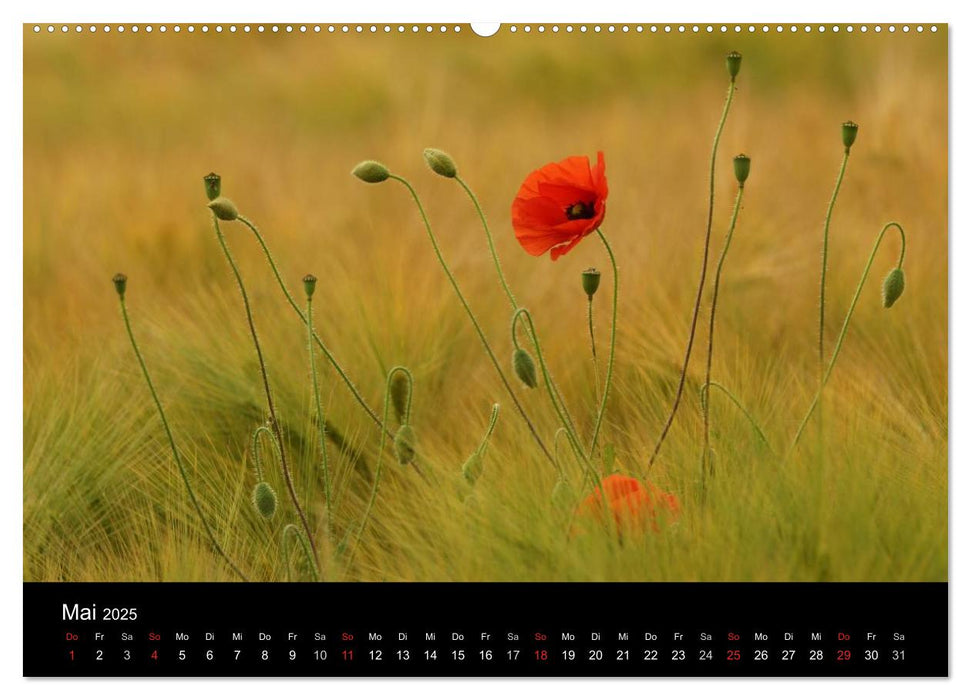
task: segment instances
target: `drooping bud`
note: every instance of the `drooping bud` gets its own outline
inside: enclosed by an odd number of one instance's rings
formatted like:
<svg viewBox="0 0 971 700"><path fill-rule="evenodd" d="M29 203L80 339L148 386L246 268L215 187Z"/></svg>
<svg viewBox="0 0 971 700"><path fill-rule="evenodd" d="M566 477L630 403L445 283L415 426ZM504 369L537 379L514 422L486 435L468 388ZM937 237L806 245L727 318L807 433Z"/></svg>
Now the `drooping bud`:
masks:
<svg viewBox="0 0 971 700"><path fill-rule="evenodd" d="M261 516L266 519L271 519L275 513L277 502L276 494L270 485L264 481L260 481L254 489L252 497L254 505Z"/></svg>
<svg viewBox="0 0 971 700"><path fill-rule="evenodd" d="M313 274L307 274L303 279L303 283L306 295L308 299L312 298L316 287L317 279Z"/></svg>
<svg viewBox="0 0 971 700"><path fill-rule="evenodd" d="M749 175L751 162L749 157L744 154L740 154L734 157L733 163L735 176L740 186L743 186Z"/></svg>
<svg viewBox="0 0 971 700"><path fill-rule="evenodd" d="M883 304L885 308L890 308L900 297L904 291L905 283L904 271L900 267L892 269L884 281L883 286Z"/></svg>
<svg viewBox="0 0 971 700"><path fill-rule="evenodd" d="M371 160L361 161L352 171L352 174L361 180L368 183L374 184L382 182L388 179L390 172L388 168L379 162Z"/></svg>
<svg viewBox="0 0 971 700"><path fill-rule="evenodd" d="M119 296L123 298L126 292L127 276L122 273L118 273L113 276L112 281Z"/></svg>
<svg viewBox="0 0 971 700"><path fill-rule="evenodd" d="M575 502L575 497L572 488L567 480L560 478L555 485L551 495L551 500L554 506L560 509L565 510L572 508Z"/></svg>
<svg viewBox="0 0 971 700"><path fill-rule="evenodd" d="M480 450L476 450L466 461L462 468L462 473L467 482L471 485L475 484L482 473L484 469L484 464Z"/></svg>
<svg viewBox="0 0 971 700"><path fill-rule="evenodd" d="M430 148L424 149L424 158L429 167L436 173L447 178L454 178L457 174L457 168L452 158L446 153L438 149Z"/></svg>
<svg viewBox="0 0 971 700"><path fill-rule="evenodd" d="M221 176L213 172L212 172L204 177L204 182L206 194L209 201L213 200L220 196L221 190Z"/></svg>
<svg viewBox="0 0 971 700"><path fill-rule="evenodd" d="M726 55L726 64L730 77L733 82L739 72L742 58L741 54L738 52L733 50Z"/></svg>
<svg viewBox="0 0 971 700"><path fill-rule="evenodd" d="M858 125L850 120L843 123L841 128L842 132L842 141L846 150L848 151L854 143L856 139L858 130Z"/></svg>
<svg viewBox="0 0 971 700"><path fill-rule="evenodd" d="M415 432L410 425L406 424L400 426L394 437L393 443L394 451L399 463L403 465L408 463L413 459L415 454L416 436Z"/></svg>
<svg viewBox="0 0 971 700"><path fill-rule="evenodd" d="M516 348L513 354L513 364L514 370L517 376L523 384L530 388L536 388L538 385L535 364L530 354L524 348Z"/></svg>
<svg viewBox="0 0 971 700"><path fill-rule="evenodd" d="M389 391L393 408L399 424L407 420L408 405L410 397L411 387L409 377L403 372L399 371L394 374L391 380Z"/></svg>
<svg viewBox="0 0 971 700"><path fill-rule="evenodd" d="M587 294L588 298L592 298L597 291L600 284L601 274L596 268L589 268L581 273L582 285L584 292Z"/></svg>
<svg viewBox="0 0 971 700"><path fill-rule="evenodd" d="M219 220L232 221L237 219L239 215L238 211L234 203L226 197L220 196L209 202L208 206L214 213Z"/></svg>

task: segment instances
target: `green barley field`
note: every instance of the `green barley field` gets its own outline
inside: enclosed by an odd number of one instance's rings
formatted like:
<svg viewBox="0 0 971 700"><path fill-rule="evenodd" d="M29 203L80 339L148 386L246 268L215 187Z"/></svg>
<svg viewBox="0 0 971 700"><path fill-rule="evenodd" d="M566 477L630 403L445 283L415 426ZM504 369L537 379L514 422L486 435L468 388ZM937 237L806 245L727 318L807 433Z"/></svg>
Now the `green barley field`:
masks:
<svg viewBox="0 0 971 700"><path fill-rule="evenodd" d="M249 292L295 487L318 547L320 579L384 581L938 581L947 579L948 136L947 29L919 34L564 34L376 33L41 33L24 30L24 578L29 581L238 580L214 550L190 501L125 332L111 275L127 273L127 308L203 513L224 550L250 580L308 579L312 574L288 523L300 524L268 447L266 477L279 500L272 520L254 510L251 433L268 418L259 367L236 284L215 237L202 177L216 170L225 194L259 227L298 303L305 273L318 276L314 315L317 331L374 412L382 412L387 371L402 364L415 376L411 422L417 436L416 467L399 465L387 443L376 498L362 529L379 458L380 432L321 353L316 354L333 492L329 531L305 326L288 305L253 234L239 222L220 222ZM432 251L415 203L399 183L363 184L349 173L360 160L376 158L413 183L456 278L540 437L551 450L559 422L545 390L524 388L511 368L510 306L496 275L481 222L462 188L428 169L421 154L430 145L449 152L487 215L509 285L534 318L547 363L584 443L591 437L598 402L580 272L593 265L604 273L593 307L601 383L609 350L612 273L596 234L557 261L525 254L513 235L509 208L525 175L548 162L604 151L610 197L602 229L617 255L620 282L615 369L600 441L615 457L595 455L594 466L647 480L680 501L680 516L657 530L625 533L581 523L574 506L592 485L561 437L556 468L545 458L514 408ZM870 250L884 223L898 220L907 231L906 292L891 309L882 308L881 281L897 260L900 241L892 230L879 250L824 397L823 430L814 418L794 453L782 458L816 392L818 299L823 222L843 153L839 124L851 118L860 125L830 227L825 352L831 353ZM711 394L713 473L703 479L701 403L712 275L737 191L731 158L741 151L753 162L719 294L712 378L734 392L765 436L721 392ZM675 396L697 288L706 225L709 154L728 85L724 54L736 48L744 58L718 153L709 275L682 404L655 464L647 465ZM477 482L471 487L460 469L483 438L494 402L501 410ZM560 469L575 498L565 504L551 500Z"/></svg>

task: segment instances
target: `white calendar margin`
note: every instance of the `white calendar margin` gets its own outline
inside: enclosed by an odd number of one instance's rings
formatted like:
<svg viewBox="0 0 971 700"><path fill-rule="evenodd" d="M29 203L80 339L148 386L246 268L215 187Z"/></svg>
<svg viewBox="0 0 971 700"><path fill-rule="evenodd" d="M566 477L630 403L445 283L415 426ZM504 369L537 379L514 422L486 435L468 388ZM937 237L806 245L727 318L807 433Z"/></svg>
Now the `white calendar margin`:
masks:
<svg viewBox="0 0 971 700"><path fill-rule="evenodd" d="M495 700L496 695L523 697L555 694L556 700L589 699L591 695L611 694L626 698L663 697L722 699L737 697L796 700L819 700L819 696L913 700L914 696L971 698L971 513L967 476L961 473L971 461L971 359L949 363L950 528L949 532L951 597L950 680L707 680L703 679L439 680L121 680L26 680L22 678L22 589L23 307L22 90L23 22L207 22L222 21L419 22L676 22L901 23L950 23L950 124L971 124L971 11L940 0L881 3L880 7L844 0L806 0L803 7L784 6L776 0L729 0L647 5L623 0L600 0L582 5L546 0L492 0L469 3L439 0L372 0L344 5L294 0L275 0L271 3L172 0L138 5L117 0L34 1L14 11L3 8L3 125L2 176L4 239L0 262L0 327L15 329L0 348L2 366L17 368L0 380L2 444L19 446L15 458L4 465L0 505L4 525L0 531L0 598L17 623L0 625L0 665L5 696L79 700L87 696L171 700L174 694L198 697L230 691L235 700L264 699L267 693L286 693L294 698L330 696L350 700L369 698ZM971 358L971 272L971 242L971 203L953 196L971 187L971 140L959 129L950 130L950 270L960 271L950 278L950 358Z"/></svg>

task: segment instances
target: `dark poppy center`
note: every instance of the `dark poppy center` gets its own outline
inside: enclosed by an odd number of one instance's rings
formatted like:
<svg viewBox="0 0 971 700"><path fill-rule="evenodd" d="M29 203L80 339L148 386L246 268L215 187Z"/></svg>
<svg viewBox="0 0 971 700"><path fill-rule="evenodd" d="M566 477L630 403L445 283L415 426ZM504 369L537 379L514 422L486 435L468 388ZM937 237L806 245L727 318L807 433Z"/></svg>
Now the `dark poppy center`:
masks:
<svg viewBox="0 0 971 700"><path fill-rule="evenodd" d="M591 219L595 217L594 202L584 202L580 201L572 204L566 208L565 212L568 220Z"/></svg>

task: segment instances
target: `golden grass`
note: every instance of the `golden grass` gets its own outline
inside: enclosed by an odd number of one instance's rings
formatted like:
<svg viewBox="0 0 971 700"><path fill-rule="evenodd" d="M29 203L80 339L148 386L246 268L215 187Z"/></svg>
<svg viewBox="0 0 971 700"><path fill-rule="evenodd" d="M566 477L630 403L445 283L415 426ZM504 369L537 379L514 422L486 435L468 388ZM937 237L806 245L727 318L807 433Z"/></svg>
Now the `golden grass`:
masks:
<svg viewBox="0 0 971 700"><path fill-rule="evenodd" d="M945 33L904 36L468 36L37 36L25 29L24 374L24 580L222 580L232 575L213 554L188 501L124 334L110 277L119 269L129 274L128 309L204 507L225 548L256 581L286 577L279 533L294 517L277 474L272 479L284 508L268 528L248 502L254 479L245 457L250 432L265 416L256 365L235 286L211 230L200 177L213 169L224 177L224 192L262 228L293 291L307 271L319 276L315 314L319 331L377 411L387 369L404 363L416 374L414 421L429 485L389 461L368 531L349 570L336 565L323 536L323 493L313 469L316 454L304 330L277 290L253 237L240 224L223 227L251 293L302 496L318 528L327 578L380 580L943 580L947 578L947 89ZM567 518L549 504L556 475L531 442L436 263L408 194L394 183L366 187L347 173L362 158L377 158L411 179L423 197L446 256L502 361L509 361L509 312L474 211L458 186L427 171L420 153L429 144L449 151L487 210L511 287L534 314L553 373L584 435L591 433L594 402L580 271L594 265L606 273L595 303L602 358L609 328L609 265L594 237L556 263L524 255L511 234L508 207L524 174L541 164L573 154L605 151L610 192L605 229L621 264L621 300L616 372L602 439L615 445L619 470L642 473L672 398L695 291L704 225L708 151L726 85L722 55L734 47L744 54L738 90L719 153L713 247L721 247L734 189L730 157L743 150L753 157L752 173L721 290L713 377L736 392L763 426L775 452L785 448L814 392L819 249L823 215L840 159L839 124L850 117L862 125L832 224L828 318L831 346L873 240L885 220L898 219L908 231L907 292L889 312L879 304L879 283L897 257L893 238L881 252L827 394L827 449L822 467L812 457L813 434L792 462L783 467L721 395L713 394L713 440L718 468L705 500L700 499L701 418L696 394L703 372L703 331L691 366L686 399L650 479L681 498L682 518L662 533L619 543L605 533L566 538ZM325 412L372 469L378 433L321 358ZM464 504L459 468L482 436L494 400L504 406L472 505ZM329 446L345 494L337 513L341 529L355 526L366 501L370 480ZM556 420L541 390L519 393L550 445Z"/></svg>

